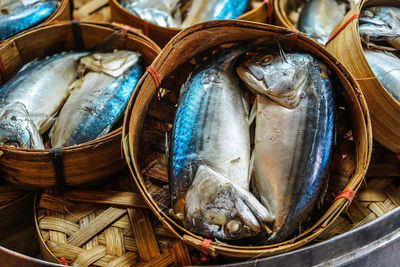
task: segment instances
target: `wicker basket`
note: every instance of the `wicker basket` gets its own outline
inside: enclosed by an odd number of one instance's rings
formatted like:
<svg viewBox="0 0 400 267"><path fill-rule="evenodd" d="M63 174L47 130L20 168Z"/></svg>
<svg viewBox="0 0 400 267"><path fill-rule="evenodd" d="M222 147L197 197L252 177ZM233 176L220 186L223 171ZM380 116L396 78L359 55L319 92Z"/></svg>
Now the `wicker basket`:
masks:
<svg viewBox="0 0 400 267"><path fill-rule="evenodd" d="M79 145L68 147L62 149L62 162L55 160L51 150L37 150L23 149L6 146L0 146L0 172L5 179L18 185L31 188L50 187L59 184L73 185L91 183L119 172L125 167L121 154L121 127L110 133L98 139ZM35 28L7 41L0 49L0 59L3 63L5 72L0 73L3 80L11 77L25 64L35 59L63 51L75 50L79 45L81 49L91 49L115 32L122 32L118 25L81 23L73 22L74 28L70 22L61 22ZM122 45L129 49L139 51L143 54L142 59L145 65L150 64L159 52L158 46L146 37L132 30L121 39L117 39L115 49ZM62 165L61 172L58 165ZM74 31L77 36L74 37Z"/></svg>
<svg viewBox="0 0 400 267"><path fill-rule="evenodd" d="M375 76L366 59L362 47L358 27L358 18L355 18L355 14L359 14L362 8L378 5L391 5L396 7L400 7L400 1L384 1L360 1L345 17L337 26L333 33L339 32L327 45L328 50L338 57L354 77L360 86L367 102L371 117L374 138L380 143L392 151L398 154L400 153L400 133L399 129L400 121L400 103L392 96L388 93ZM349 23L341 32L336 31L349 21Z"/></svg>
<svg viewBox="0 0 400 267"><path fill-rule="evenodd" d="M11 185L5 184L0 184L0 245L8 249L31 256L36 256L39 250L33 217L33 212L31 208L34 197L34 194L16 188Z"/></svg>
<svg viewBox="0 0 400 267"><path fill-rule="evenodd" d="M61 0L60 4L57 9L50 17L40 24L41 25L49 24L50 23L54 21L60 21L67 20L71 19L72 12L72 8L71 5L72 1L70 0ZM1 44L7 40L11 39L9 38L6 39L1 41L0 40L0 44ZM18 35L17 33L14 37Z"/></svg>
<svg viewBox="0 0 400 267"><path fill-rule="evenodd" d="M301 34L297 35L291 34L290 30L278 27L242 21L220 21L199 24L184 30L172 39L153 63L152 67L157 71L158 75L154 77L148 73L143 76L137 87L141 89L134 94L128 106L124 121L123 139L125 156L134 179L145 200L161 221L180 238L189 244L201 250L204 239L188 231L167 215L168 208L157 202L157 196L149 189L149 185L156 185L161 186L168 182L165 154L165 133L172 128L180 86L192 70L216 49L220 49L222 45L265 37L279 37L282 45L294 46L318 56L332 71L345 90L336 92L337 103L345 103L345 111L337 112L337 127L338 141L333 150L331 169L332 180L343 179L341 190L350 189L356 191L362 183L370 158L372 142L371 128L366 104L357 84L341 64L328 52L321 46ZM336 219L350 202L340 197L337 201L329 197L325 202L327 206L323 213L316 219L315 223L299 233L297 237L282 243L265 246L236 246L212 242L208 249L208 253L212 255L220 254L231 257L247 258L265 256L281 253L303 246L319 235ZM156 80L161 86L162 90L156 86Z"/></svg>
<svg viewBox="0 0 400 267"><path fill-rule="evenodd" d="M108 185L95 189L65 191L61 193L49 191L37 196L37 206L35 212L35 218L41 249L42 256L46 261L66 263L76 266L135 266L139 265L148 266L167 266L173 264L177 266L189 265L193 262L185 243L177 239L147 210L147 206L139 193L133 193L128 173L124 178L115 181L112 186ZM193 263L198 262L195 257Z"/></svg>
<svg viewBox="0 0 400 267"><path fill-rule="evenodd" d="M297 29L293 21L289 18L288 9L288 1L286 0L277 0L273 2L273 3L275 14L275 19L276 25L285 27L291 29ZM295 2L298 6L294 7L293 6L293 10L305 2L306 1L301 1L297 2L298 1Z"/></svg>
<svg viewBox="0 0 400 267"><path fill-rule="evenodd" d="M143 33L148 36L158 44L162 47L175 35L182 29L177 28L173 28L161 27L153 23L148 22L131 13L125 9L120 5L118 0L109 0L109 4L111 13L111 16L114 21L130 25L136 28L142 29ZM237 19L259 22L264 23L272 19L273 6L272 5L272 0L269 1L253 0L253 4L254 8L250 11L242 15ZM269 21L270 24L272 21Z"/></svg>

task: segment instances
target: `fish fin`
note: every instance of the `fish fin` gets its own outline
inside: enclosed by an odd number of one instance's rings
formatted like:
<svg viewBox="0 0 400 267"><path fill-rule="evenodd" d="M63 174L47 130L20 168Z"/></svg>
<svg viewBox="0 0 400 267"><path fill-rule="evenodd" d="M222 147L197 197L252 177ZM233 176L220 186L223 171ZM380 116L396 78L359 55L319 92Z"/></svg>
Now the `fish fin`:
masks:
<svg viewBox="0 0 400 267"><path fill-rule="evenodd" d="M279 41L277 41L277 43L280 55L283 61L284 60L287 64L288 62L285 52L284 54L284 51L281 46Z"/></svg>
<svg viewBox="0 0 400 267"><path fill-rule="evenodd" d="M255 121L257 113L259 98L261 97L257 94L256 98L251 110L249 118L249 125L250 125Z"/></svg>
<svg viewBox="0 0 400 267"><path fill-rule="evenodd" d="M56 114L54 114L54 115L41 122L39 126L39 132L41 135L45 133L46 131L52 127L56 120Z"/></svg>

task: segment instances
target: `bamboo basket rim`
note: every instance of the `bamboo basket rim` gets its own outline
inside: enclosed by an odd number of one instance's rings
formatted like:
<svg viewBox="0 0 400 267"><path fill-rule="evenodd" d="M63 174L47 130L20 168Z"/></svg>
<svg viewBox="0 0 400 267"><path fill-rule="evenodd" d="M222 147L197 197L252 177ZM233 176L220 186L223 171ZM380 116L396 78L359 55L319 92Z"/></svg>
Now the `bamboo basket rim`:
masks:
<svg viewBox="0 0 400 267"><path fill-rule="evenodd" d="M121 6L118 0L108 0L112 2L119 11L126 15L135 17L138 20L146 21L150 26L151 24L151 28L158 30L167 30L173 32L178 32L182 30L184 30L184 28L176 27L163 27L149 21L147 21L132 13L130 12L126 9ZM267 1L263 0L259 0L263 3L257 7L252 9L247 12L246 12L237 18L239 20L244 20L248 16L255 13L259 10L263 8L267 5Z"/></svg>
<svg viewBox="0 0 400 267"><path fill-rule="evenodd" d="M285 27L291 29L297 29L287 15L287 13L285 9L284 4L288 2L284 2L280 0L274 0L273 3L275 15L283 25Z"/></svg>
<svg viewBox="0 0 400 267"><path fill-rule="evenodd" d="M135 122L132 121L131 114L134 109L139 93L132 96L125 115L123 133L123 146L125 158L128 163L128 167L139 190L146 202L159 219L179 238L201 250L201 248L204 238L196 235L181 227L158 207L147 190L143 182L143 177L140 172L141 168L133 152L132 142L138 141L132 136L136 134L129 130L133 125L142 124L144 119L135 117ZM291 240L276 244L265 246L258 246L250 247L229 245L212 242L209 248L211 254L216 253L227 253L232 256L239 251L249 253L244 256L243 254L235 257L255 257L271 255L299 247L304 244L296 241L303 239L307 241L313 239L324 229L331 224L336 217L348 206L349 201L342 199L337 199L314 226L308 229L299 236ZM356 82L345 68L333 55L316 43L300 33L298 35L297 42L310 43L319 50L325 61L329 60L331 65L336 65L337 71L343 73L346 85L353 89L354 98L358 105L359 111L363 116L363 128L360 130L365 133L365 154L360 156L360 162L350 179L346 188L357 190L361 184L364 177L370 160L372 147L372 137L369 114L365 100ZM225 20L201 23L186 29L182 31L172 39L154 61L152 67L159 70L165 60L176 46L179 47L179 42L192 34L196 32L213 28L233 27L246 29L249 28L256 30L267 31L277 35L288 35L292 33L289 29L280 27L238 20L235 21ZM153 77L147 73L141 78L138 84L138 88L142 87L145 83L149 84L153 83ZM175 66L169 66L168 71L163 72L159 72L161 82L171 74L171 69L175 69ZM141 95L145 94L141 89ZM227 41L224 43L233 43ZM152 96L152 93L146 93ZM175 227L180 230L174 230ZM223 44L222 40L219 45Z"/></svg>
<svg viewBox="0 0 400 267"><path fill-rule="evenodd" d="M33 192L27 191L23 194L22 194L15 199L2 206L0 206L0 211L9 207L15 204L15 202L19 201L24 198L25 198L31 194Z"/></svg>
<svg viewBox="0 0 400 267"><path fill-rule="evenodd" d="M400 111L400 102L395 99L383 86L374 73L367 60L363 51L363 47L359 31L359 17L354 18L351 22L348 23L349 19L361 13L362 9L374 6L395 6L400 8L400 2L393 0L386 0L382 1L376 0L360 0L335 27L331 34L332 40L326 45L327 49L333 52L335 48L341 41L341 36L343 39L347 35L351 40L349 44L341 45L341 50L345 49L353 54L357 54L360 58L361 62L353 63L348 67L351 71L356 81L360 83L369 80L374 83L373 89L370 85L363 84L361 88L367 98L369 108L372 119L374 138L390 150L396 153L400 153L400 145L394 145L395 140L388 141L383 139L388 133L390 137L400 141L400 135L394 136L395 129L390 126L397 125L400 121L398 118L393 121L394 116L397 118ZM382 105L391 107L390 116L391 114L389 125L386 125L379 112ZM378 132L377 128L381 128L382 132ZM387 111L385 116L389 116ZM375 120L379 117L379 122ZM372 96L372 90L374 95Z"/></svg>
<svg viewBox="0 0 400 267"><path fill-rule="evenodd" d="M51 22L44 24L39 25L28 30L20 33L6 40L2 43L3 47L0 47L0 53L7 44L11 44L19 41L18 40L27 36L34 35L36 32L49 29L55 27L63 27L71 25L71 21L51 21ZM63 152L70 152L83 149L87 146L93 145L97 145L112 139L119 135L122 131L122 125L116 129L99 138L90 141L75 145L62 148ZM137 41L143 42L155 52L159 53L161 50L157 44L148 37L144 35L138 30L134 28L130 27L127 33L127 39L130 35L140 39ZM125 25L118 23L113 22L109 23L103 22L99 22L87 21L83 20L79 21L80 27L89 27L94 26L99 27L103 29L114 29L114 31L122 30ZM4 151L11 151L22 154L29 154L33 155L35 154L42 155L44 151L49 153L51 149L45 149L41 150L35 149L18 148L4 145L0 145L0 149Z"/></svg>

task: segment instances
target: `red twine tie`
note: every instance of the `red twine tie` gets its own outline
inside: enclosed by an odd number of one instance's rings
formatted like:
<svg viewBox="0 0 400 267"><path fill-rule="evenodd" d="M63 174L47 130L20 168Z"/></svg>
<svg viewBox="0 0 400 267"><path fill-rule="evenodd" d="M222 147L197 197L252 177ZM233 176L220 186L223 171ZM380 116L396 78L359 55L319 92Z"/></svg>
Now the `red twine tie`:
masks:
<svg viewBox="0 0 400 267"><path fill-rule="evenodd" d="M146 71L150 73L150 74L153 78L157 87L158 88L159 88L161 84L161 80L159 75L157 71L153 66L149 66Z"/></svg>
<svg viewBox="0 0 400 267"><path fill-rule="evenodd" d="M268 23L271 24L272 24L273 12L273 4L272 0L264 0L265 4L266 2L267 7Z"/></svg>
<svg viewBox="0 0 400 267"><path fill-rule="evenodd" d="M126 47L126 37L127 33L130 28L131 27L127 25L123 25L122 27L122 31L120 37L120 47L121 49L125 49Z"/></svg>
<svg viewBox="0 0 400 267"><path fill-rule="evenodd" d="M59 264L62 265L68 266L68 264L65 258L66 257L61 257L60 260Z"/></svg>
<svg viewBox="0 0 400 267"><path fill-rule="evenodd" d="M400 159L400 154L397 154L397 158Z"/></svg>
<svg viewBox="0 0 400 267"><path fill-rule="evenodd" d="M345 28L348 24L354 20L354 19L359 18L359 14L355 14L347 21L333 34L326 43L325 45L328 45L330 42L331 41Z"/></svg>
<svg viewBox="0 0 400 267"><path fill-rule="evenodd" d="M355 191L354 191L351 189L345 189L344 191L335 198L335 201L341 198L346 198L349 202L349 206L353 200L355 195Z"/></svg>
<svg viewBox="0 0 400 267"><path fill-rule="evenodd" d="M201 255L202 255L201 261L205 262L209 262L210 258L209 260L209 255L208 250L210 245L212 241L209 239L204 239L203 242L202 247L202 251Z"/></svg>
<svg viewBox="0 0 400 267"><path fill-rule="evenodd" d="M300 32L297 30L291 30L292 34L289 38L289 49L292 50L296 47L297 39Z"/></svg>

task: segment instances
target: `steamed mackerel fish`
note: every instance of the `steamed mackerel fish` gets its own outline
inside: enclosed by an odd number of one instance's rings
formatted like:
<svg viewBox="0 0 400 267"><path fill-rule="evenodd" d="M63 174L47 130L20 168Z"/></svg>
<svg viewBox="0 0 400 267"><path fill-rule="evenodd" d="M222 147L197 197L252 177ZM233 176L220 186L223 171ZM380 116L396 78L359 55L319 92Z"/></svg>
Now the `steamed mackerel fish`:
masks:
<svg viewBox="0 0 400 267"><path fill-rule="evenodd" d="M255 144L252 160L254 160L253 169L254 175L252 183L254 187L254 191L274 219L272 234L268 237L269 241L277 242L283 240L298 229L300 222L306 218L316 203L324 195L328 174L328 167L333 139L334 117L334 108L331 83L328 78L322 78L320 65L311 55L303 54L281 54L260 55L250 58L237 68L237 72L248 88L257 93L256 100L250 117L256 117Z"/></svg>
<svg viewBox="0 0 400 267"><path fill-rule="evenodd" d="M359 33L362 41L366 44L368 48L375 47L384 50L400 50L400 8L395 7L383 6L377 6L368 8L362 10L360 20ZM390 45L390 48L385 45L375 43L377 42L381 42L384 41Z"/></svg>
<svg viewBox="0 0 400 267"><path fill-rule="evenodd" d="M312 0L305 4L301 12L298 24L298 29L302 32L306 33L306 35L314 40L323 46L328 41L330 33L346 14L346 6L344 3L333 0Z"/></svg>
<svg viewBox="0 0 400 267"><path fill-rule="evenodd" d="M264 231L263 223L270 221L270 216L264 207L249 191L249 175L248 171L250 154L250 145L248 115L248 102L239 87L238 81L232 70L232 63L237 56L245 52L237 48L231 48L217 54L208 59L191 77L183 87L175 119L168 157L170 187L175 214L182 219L185 227L189 230L211 238L217 238L221 240L228 240L254 236Z"/></svg>
<svg viewBox="0 0 400 267"><path fill-rule="evenodd" d="M52 125L54 121L54 117L64 103L70 92L70 86L75 80L77 76L77 68L79 59L88 53L66 53L48 57L42 60L33 61L25 66L12 78L3 85L0 89L0 111L2 115L0 118L0 124L8 126L2 129L0 139L2 144L9 144L18 147L26 148L43 149L43 143L36 137L47 131ZM4 116L4 114L11 114L11 112L18 113L18 120L13 116ZM26 136L30 136L30 141L14 141L17 140L27 140ZM32 124L26 122L31 119ZM27 123L30 127L24 127Z"/></svg>
<svg viewBox="0 0 400 267"><path fill-rule="evenodd" d="M121 0L121 5L130 12L138 16L144 20L151 22L158 25L162 27L180 27L182 20L179 8L179 0Z"/></svg>
<svg viewBox="0 0 400 267"><path fill-rule="evenodd" d="M389 52L383 51L364 49L364 54L367 60L369 65L373 71L379 81L383 86L396 100L400 102L400 59L394 55Z"/></svg>
<svg viewBox="0 0 400 267"><path fill-rule="evenodd" d="M185 28L198 23L211 20L230 19L235 19L237 18L251 8L251 0L193 0L188 13L182 24L181 28Z"/></svg>
<svg viewBox="0 0 400 267"><path fill-rule="evenodd" d="M75 145L94 140L108 133L121 116L135 87L143 72L139 60L140 54L136 52L122 50L114 53L95 53L81 59L81 64L90 71L80 79L74 83L71 89L72 93L62 108L58 117L50 133L52 147L62 147Z"/></svg>
<svg viewBox="0 0 400 267"><path fill-rule="evenodd" d="M3 1L2 2L0 13L0 40L3 40L12 36L28 28L36 25L45 20L49 17L56 11L58 4L56 0L40 1L42 0L15 0L13 1L9 0Z"/></svg>

